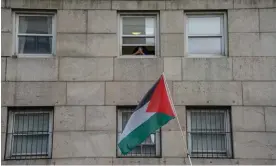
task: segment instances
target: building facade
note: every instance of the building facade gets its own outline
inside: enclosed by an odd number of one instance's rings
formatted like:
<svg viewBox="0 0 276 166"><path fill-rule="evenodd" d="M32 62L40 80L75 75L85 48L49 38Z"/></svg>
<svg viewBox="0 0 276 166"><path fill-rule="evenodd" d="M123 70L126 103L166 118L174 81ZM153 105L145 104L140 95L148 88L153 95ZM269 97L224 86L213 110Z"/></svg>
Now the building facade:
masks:
<svg viewBox="0 0 276 166"><path fill-rule="evenodd" d="M88 0L1 0L1 35L2 39L1 64L2 95L1 122L1 156L2 164L101 164L105 165L132 164L162 164L167 165L190 164L186 154L188 151L194 164L276 164L276 0L270 0ZM116 145L119 136L132 112L145 94L164 71L180 124L174 119L155 133L126 156L122 155ZM181 133L180 126L183 131L184 139Z"/></svg>

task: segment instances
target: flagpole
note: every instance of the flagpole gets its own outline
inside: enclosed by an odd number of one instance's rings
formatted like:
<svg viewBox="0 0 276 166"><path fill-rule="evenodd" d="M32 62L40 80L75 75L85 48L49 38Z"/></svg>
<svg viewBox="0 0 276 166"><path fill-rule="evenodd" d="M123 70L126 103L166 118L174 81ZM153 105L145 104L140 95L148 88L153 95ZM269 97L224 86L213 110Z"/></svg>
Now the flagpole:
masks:
<svg viewBox="0 0 276 166"><path fill-rule="evenodd" d="M166 87L167 90L169 94L169 98L170 102L173 107L174 112L176 116L176 119L182 135L183 141L186 142L186 141L183 130L182 130L178 117L177 113L174 106L170 92L170 91L167 84L166 79L164 72L163 71L164 80ZM188 151L187 148L188 147L184 147L185 152L186 151L189 161L190 165L192 166L192 162Z"/></svg>

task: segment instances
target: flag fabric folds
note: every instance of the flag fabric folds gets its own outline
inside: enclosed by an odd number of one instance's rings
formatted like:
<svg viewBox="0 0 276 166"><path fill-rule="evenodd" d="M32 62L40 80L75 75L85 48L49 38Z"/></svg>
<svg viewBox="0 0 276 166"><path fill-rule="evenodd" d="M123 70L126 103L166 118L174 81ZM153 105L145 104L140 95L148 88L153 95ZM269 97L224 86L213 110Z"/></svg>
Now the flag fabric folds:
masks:
<svg viewBox="0 0 276 166"><path fill-rule="evenodd" d="M161 75L161 76L153 86L147 93L142 100L138 105L128 121L122 133L119 138L118 142L118 146L122 154L126 155L128 153L138 145L142 143L148 136L166 124L171 120L175 118L176 114L175 115L173 104L171 100L164 74Z"/></svg>

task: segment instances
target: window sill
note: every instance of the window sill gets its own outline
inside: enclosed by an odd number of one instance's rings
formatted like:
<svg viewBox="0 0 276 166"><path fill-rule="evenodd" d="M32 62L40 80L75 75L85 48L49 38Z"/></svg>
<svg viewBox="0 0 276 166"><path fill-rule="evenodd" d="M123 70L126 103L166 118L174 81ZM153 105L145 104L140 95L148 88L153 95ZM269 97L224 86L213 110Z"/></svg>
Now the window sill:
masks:
<svg viewBox="0 0 276 166"><path fill-rule="evenodd" d="M12 57L17 58L52 58L56 56L53 54L14 54L16 55L12 55Z"/></svg>
<svg viewBox="0 0 276 166"><path fill-rule="evenodd" d="M210 54L190 54L185 57L186 58L226 58L228 57L224 55Z"/></svg>
<svg viewBox="0 0 276 166"><path fill-rule="evenodd" d="M155 55L146 55L142 56L128 55L121 55L117 57L119 58L117 59L133 59L148 58L157 58L157 56Z"/></svg>

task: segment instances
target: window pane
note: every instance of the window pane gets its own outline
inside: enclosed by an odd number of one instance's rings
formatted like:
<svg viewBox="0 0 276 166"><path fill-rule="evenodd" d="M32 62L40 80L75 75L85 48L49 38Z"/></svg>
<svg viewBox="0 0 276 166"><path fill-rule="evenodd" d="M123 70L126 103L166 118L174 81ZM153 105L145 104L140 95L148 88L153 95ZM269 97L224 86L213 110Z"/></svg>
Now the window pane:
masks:
<svg viewBox="0 0 276 166"><path fill-rule="evenodd" d="M123 44L141 44L154 45L155 43L155 39L153 38L145 38L139 37L141 38L130 37L132 38L128 37L123 37Z"/></svg>
<svg viewBox="0 0 276 166"><path fill-rule="evenodd" d="M23 33L40 34L52 34L52 16L19 16L19 33Z"/></svg>
<svg viewBox="0 0 276 166"><path fill-rule="evenodd" d="M142 52L146 55L155 55L155 47L153 46L145 46L139 47L133 46L122 46L122 55L133 55L142 56L141 51L139 53L138 49L139 51L139 48L141 48Z"/></svg>
<svg viewBox="0 0 276 166"><path fill-rule="evenodd" d="M207 134L205 133L197 134L194 133L191 135L192 147L193 152L225 152L226 150L225 134Z"/></svg>
<svg viewBox="0 0 276 166"><path fill-rule="evenodd" d="M191 112L191 131L201 131L205 132L209 131L216 132L221 132L225 131L224 124L224 113L222 112L209 112L203 111L201 112Z"/></svg>
<svg viewBox="0 0 276 166"><path fill-rule="evenodd" d="M52 52L52 37L38 36L20 36L19 39L19 44L18 51L19 53L32 54L36 53L39 54L51 54Z"/></svg>
<svg viewBox="0 0 276 166"><path fill-rule="evenodd" d="M38 132L48 132L49 128L49 114L47 113L37 113L31 114L31 113L29 114L15 114L14 131L19 133L22 132L27 132L30 134L34 134Z"/></svg>
<svg viewBox="0 0 276 166"><path fill-rule="evenodd" d="M123 27L122 25L123 31L123 35L154 35L155 31L155 18L147 17L123 17L122 21L123 23Z"/></svg>
<svg viewBox="0 0 276 166"><path fill-rule="evenodd" d="M216 16L210 17L206 17L202 16L204 17L189 17L188 20L188 31L189 35L218 35L222 33L221 30L222 17Z"/></svg>
<svg viewBox="0 0 276 166"><path fill-rule="evenodd" d="M48 145L48 135L31 135L33 136L27 135L15 135L13 141L13 154L20 154L24 153L39 154L43 153L45 154L47 153Z"/></svg>
<svg viewBox="0 0 276 166"><path fill-rule="evenodd" d="M222 54L222 42L221 37L213 38L191 38L190 36L188 43L188 47L189 53L194 54Z"/></svg>

